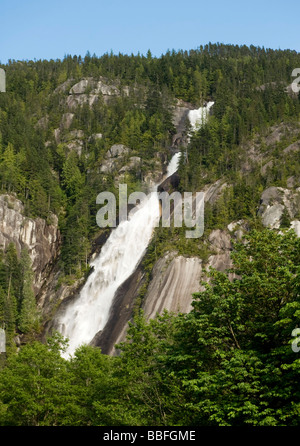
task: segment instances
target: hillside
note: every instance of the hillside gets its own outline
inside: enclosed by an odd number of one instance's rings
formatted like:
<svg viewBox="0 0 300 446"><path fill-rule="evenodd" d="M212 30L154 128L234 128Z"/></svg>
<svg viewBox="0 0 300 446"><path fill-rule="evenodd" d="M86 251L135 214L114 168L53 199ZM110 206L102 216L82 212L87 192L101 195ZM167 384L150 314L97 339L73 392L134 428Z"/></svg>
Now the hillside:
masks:
<svg viewBox="0 0 300 446"><path fill-rule="evenodd" d="M6 331L6 353L1 371L0 398L0 424L18 424L187 425L286 425L299 423L299 395L290 391L297 378L297 357L290 347L292 332L299 324L300 148L300 95L291 88L293 68L300 66L300 55L294 51L211 43L192 51L167 52L159 58L138 55L66 56L63 60L13 61L1 66L6 72L6 93L0 93L0 211L2 218L0 229L0 327ZM80 293L95 268L90 264L97 259L111 232L111 228L99 228L96 219L98 208L96 197L102 192L111 192L118 198L119 184L127 184L128 194L137 191L148 192L155 185L167 192L205 192L204 235L194 239L185 238L185 227L156 227L136 269L116 290L106 325L96 333L89 346L80 348L72 361L67 361L60 355L63 342L59 335L46 341L58 327L57 317ZM18 415L12 397L12 370L17 367L21 376L31 374L26 357L39 362L38 355L54 370L48 378L50 387L65 380L60 402L52 400L46 386L40 405L27 414L31 384L26 387L28 399ZM192 132L189 112L213 102L207 120ZM165 180L168 163L176 152L181 152L178 170ZM65 399L72 387L71 400L70 407ZM88 389L83 384L89 378L93 384Z"/></svg>

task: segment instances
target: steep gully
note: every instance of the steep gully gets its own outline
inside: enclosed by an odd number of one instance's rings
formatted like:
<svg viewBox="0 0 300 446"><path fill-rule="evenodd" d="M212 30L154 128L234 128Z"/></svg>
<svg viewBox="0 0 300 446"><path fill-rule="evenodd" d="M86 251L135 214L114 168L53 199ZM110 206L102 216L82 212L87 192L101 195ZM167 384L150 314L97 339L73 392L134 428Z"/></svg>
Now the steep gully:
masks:
<svg viewBox="0 0 300 446"><path fill-rule="evenodd" d="M141 273L137 267L144 255L152 237L153 230L159 223L160 215L157 189L160 185L156 184L153 190L141 204L137 206L134 213L130 213L128 219L120 223L111 233L95 260L91 262L93 270L78 295L67 304L57 315L54 322L54 328L69 339L69 346L65 354L66 358L73 354L77 347L84 344L100 345L105 353L105 345L111 345L112 340L120 338L120 331L124 332L126 324L130 317L129 313L132 308L132 304L128 290L128 282L136 288L141 282L141 277L135 277ZM205 107L188 111L187 115L190 121L192 131L205 121L213 103L209 102ZM168 166L166 174L162 181L171 176L176 172L180 155L177 151L173 156ZM113 309L118 308L118 303L127 309L121 318L122 322L122 328L116 322L116 317L112 317ZM106 325L111 326L110 330L106 329ZM111 341L106 338L111 336Z"/></svg>

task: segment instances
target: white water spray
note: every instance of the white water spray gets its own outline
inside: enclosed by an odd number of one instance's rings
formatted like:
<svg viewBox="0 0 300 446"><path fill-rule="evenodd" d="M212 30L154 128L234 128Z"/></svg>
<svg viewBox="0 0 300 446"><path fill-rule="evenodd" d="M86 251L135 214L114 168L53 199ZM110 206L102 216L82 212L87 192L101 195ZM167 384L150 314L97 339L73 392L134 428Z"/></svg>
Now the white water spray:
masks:
<svg viewBox="0 0 300 446"><path fill-rule="evenodd" d="M127 220L120 223L111 233L97 258L90 264L94 269L88 278L78 297L68 304L63 314L59 316L56 322L57 329L69 340L69 346L65 355L67 357L73 354L80 345L90 343L96 333L103 329L107 321L115 293L119 287L133 272L144 254L151 239L153 230L158 224L160 218L159 203L156 184L155 192L148 195L142 202L134 213ZM172 175L177 169L180 153L176 153L172 158L169 164L166 177Z"/></svg>
<svg viewBox="0 0 300 446"><path fill-rule="evenodd" d="M157 185L154 186L153 191L137 208L137 209L126 221L122 221L111 233L97 258L90 264L94 269L89 276L78 297L69 303L62 314L58 316L55 325L58 331L69 340L69 346L64 356L67 358L73 355L76 349L81 345L90 343L96 334L105 327L108 318L115 294L120 285L132 274L145 252L152 237L153 231L158 224L160 217ZM199 109L190 111L188 117L191 123L192 131L196 131L207 119L210 109L214 103L210 101L206 107L200 107ZM181 153L176 153L172 158L168 166L166 178L176 172Z"/></svg>
<svg viewBox="0 0 300 446"><path fill-rule="evenodd" d="M190 122L192 128L192 132L197 130L206 122L210 112L211 107L214 105L214 101L209 101L206 106L200 108L195 110L190 110L188 114L188 118Z"/></svg>

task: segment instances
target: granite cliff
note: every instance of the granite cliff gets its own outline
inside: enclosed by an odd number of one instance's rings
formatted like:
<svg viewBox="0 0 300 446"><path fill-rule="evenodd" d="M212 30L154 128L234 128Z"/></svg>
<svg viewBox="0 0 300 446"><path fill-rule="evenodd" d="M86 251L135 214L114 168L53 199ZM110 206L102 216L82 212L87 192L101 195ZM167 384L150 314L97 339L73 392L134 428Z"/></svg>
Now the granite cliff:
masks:
<svg viewBox="0 0 300 446"><path fill-rule="evenodd" d="M58 256L61 241L57 218L54 214L50 217L51 222L47 222L43 219L39 218L30 218L26 217L23 203L13 195L5 194L0 195L0 247L5 251L10 243L14 244L19 255L24 247L28 250L32 263L32 267L34 274L34 292L37 297L42 287L46 282L50 272Z"/></svg>

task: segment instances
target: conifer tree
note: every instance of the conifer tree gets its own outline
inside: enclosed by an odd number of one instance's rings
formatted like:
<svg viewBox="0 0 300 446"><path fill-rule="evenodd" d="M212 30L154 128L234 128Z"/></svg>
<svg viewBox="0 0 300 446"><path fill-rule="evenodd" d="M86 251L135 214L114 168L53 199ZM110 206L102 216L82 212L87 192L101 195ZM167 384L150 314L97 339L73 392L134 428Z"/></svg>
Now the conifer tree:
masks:
<svg viewBox="0 0 300 446"><path fill-rule="evenodd" d="M38 313L36 305L35 297L33 289L33 272L31 266L31 260L27 249L23 249L21 253L21 261L20 259L22 270L23 278L22 300L19 321L19 327L22 332L27 333L33 330L38 328Z"/></svg>

